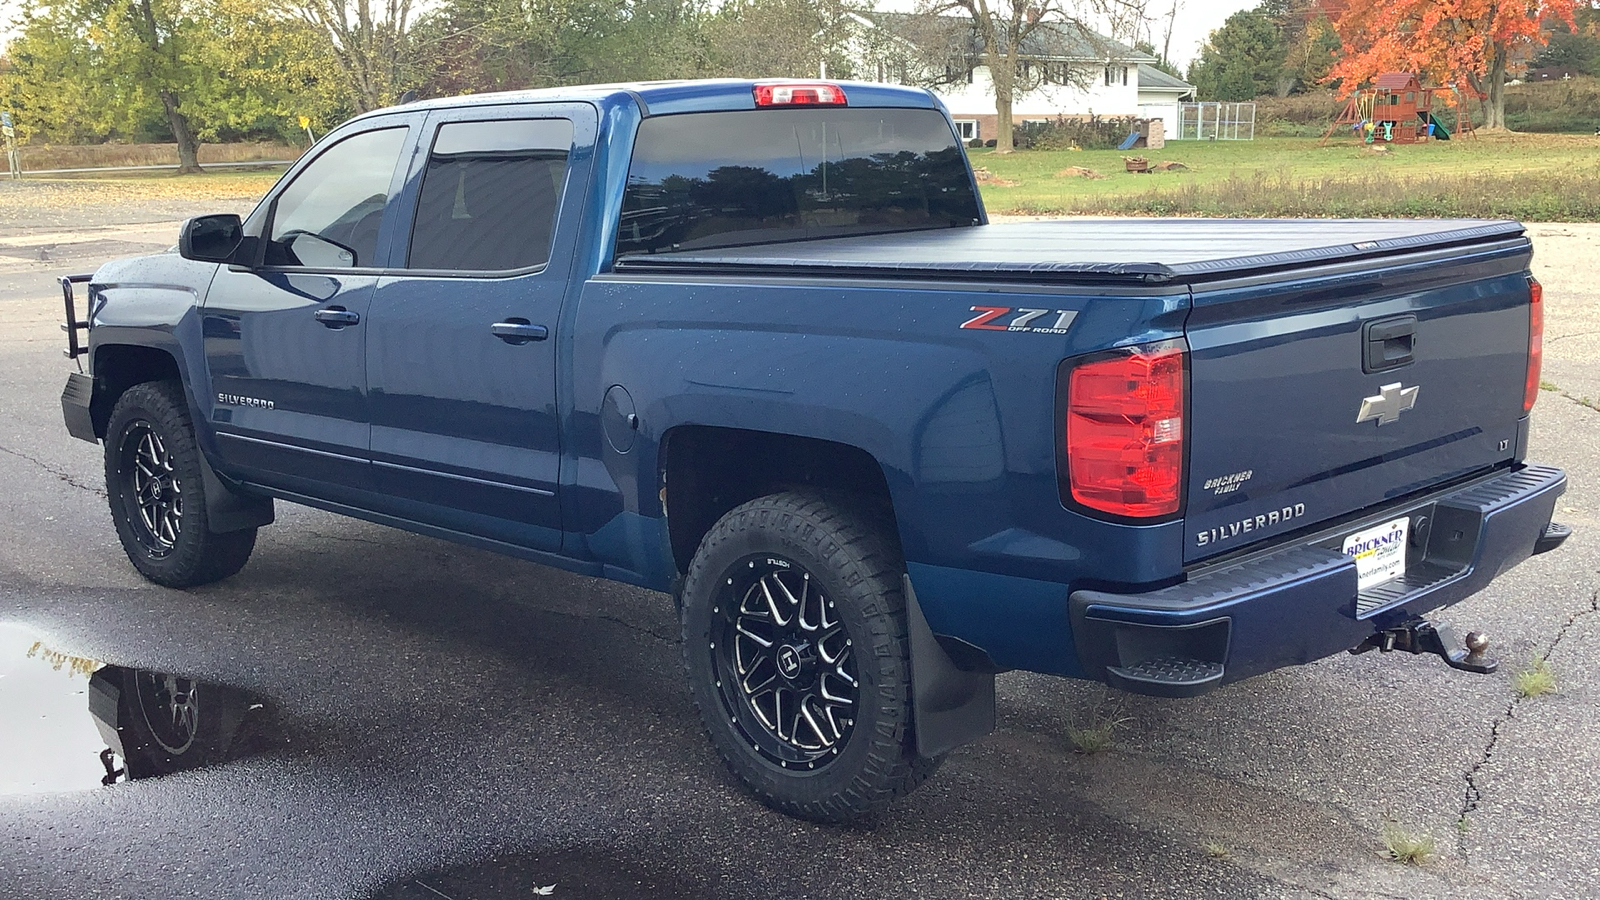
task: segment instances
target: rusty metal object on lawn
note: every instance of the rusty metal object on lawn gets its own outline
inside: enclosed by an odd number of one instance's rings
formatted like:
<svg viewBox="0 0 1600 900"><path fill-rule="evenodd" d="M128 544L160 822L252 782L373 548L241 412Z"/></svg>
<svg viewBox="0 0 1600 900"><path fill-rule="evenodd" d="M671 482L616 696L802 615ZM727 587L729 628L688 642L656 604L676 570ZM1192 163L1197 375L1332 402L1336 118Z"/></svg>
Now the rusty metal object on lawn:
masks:
<svg viewBox="0 0 1600 900"><path fill-rule="evenodd" d="M1141 157L1123 157L1125 163L1126 171L1133 173L1148 173L1150 169L1149 159Z"/></svg>

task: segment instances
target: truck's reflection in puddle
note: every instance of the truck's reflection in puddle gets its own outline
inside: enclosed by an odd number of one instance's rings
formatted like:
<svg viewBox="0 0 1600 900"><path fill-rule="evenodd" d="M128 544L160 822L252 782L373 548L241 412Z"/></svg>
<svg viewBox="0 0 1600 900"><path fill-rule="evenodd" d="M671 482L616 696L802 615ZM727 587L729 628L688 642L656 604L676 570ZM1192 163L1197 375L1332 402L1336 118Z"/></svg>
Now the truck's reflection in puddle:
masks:
<svg viewBox="0 0 1600 900"><path fill-rule="evenodd" d="M43 793L82 789L132 778L148 778L225 762L260 749L272 711L264 700L234 687L197 682L184 676L116 666L55 650L20 628L0 624L0 794Z"/></svg>
<svg viewBox="0 0 1600 900"><path fill-rule="evenodd" d="M238 688L199 682L173 674L107 665L90 676L89 709L111 756L101 753L106 773L101 783L112 784L120 777L146 778L222 763L259 750L265 739L261 727L271 716L266 702Z"/></svg>
<svg viewBox="0 0 1600 900"><path fill-rule="evenodd" d="M295 716L240 688L192 680L186 676L113 665L62 651L26 629L0 622L0 794L38 794L97 789L132 779L151 778L283 750ZM712 893L702 873L683 871L669 857L633 846L547 846L393 880L371 896L375 900L493 900L551 895L591 898L701 898Z"/></svg>

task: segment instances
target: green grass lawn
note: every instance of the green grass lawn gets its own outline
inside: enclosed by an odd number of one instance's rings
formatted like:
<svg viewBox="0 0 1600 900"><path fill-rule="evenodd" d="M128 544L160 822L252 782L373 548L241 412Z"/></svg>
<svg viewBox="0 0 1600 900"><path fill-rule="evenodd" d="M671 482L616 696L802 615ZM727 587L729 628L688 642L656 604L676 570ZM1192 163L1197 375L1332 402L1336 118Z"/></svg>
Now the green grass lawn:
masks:
<svg viewBox="0 0 1600 900"><path fill-rule="evenodd" d="M1162 150L1023 151L1001 156L987 150L969 150L974 165L981 170L980 185L988 211L1003 214L1047 214L1331 217L1466 216L1546 221L1600 221L1600 137L1586 135L1500 134L1412 145L1386 145L1385 153L1349 137L1334 138L1323 148L1315 138L1261 138L1253 141L1171 142ZM247 201L263 194L278 176L278 171L218 171L202 176L142 175L36 181L42 190L12 197L0 190L0 216L10 201L39 205L83 203L95 191L128 200L166 197ZM1126 173L1123 155L1181 163L1185 169L1147 174ZM1089 169L1105 177L1087 178L1059 174L1070 167Z"/></svg>
<svg viewBox="0 0 1600 900"><path fill-rule="evenodd" d="M1240 216L1483 216L1549 220L1600 220L1600 136L1500 134L1411 145L1385 145L1388 152L1377 152L1353 138L1335 137L1323 148L1315 138L1270 138L1231 142L1170 142L1161 150L1023 151L1001 156L987 150L971 150L973 164L993 174L981 187L987 208L994 213L1049 214L1164 214ZM1124 171L1124 155L1182 163L1187 169L1138 175ZM1082 167L1106 176L1098 179L1059 174L1070 167Z"/></svg>

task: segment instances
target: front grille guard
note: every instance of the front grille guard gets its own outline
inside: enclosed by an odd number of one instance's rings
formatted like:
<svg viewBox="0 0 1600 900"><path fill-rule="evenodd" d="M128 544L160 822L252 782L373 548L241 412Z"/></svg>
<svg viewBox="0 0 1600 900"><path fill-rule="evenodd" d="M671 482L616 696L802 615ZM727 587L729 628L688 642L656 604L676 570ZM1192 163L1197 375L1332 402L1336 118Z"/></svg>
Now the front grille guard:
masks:
<svg viewBox="0 0 1600 900"><path fill-rule="evenodd" d="M80 357L88 353L87 335L93 316L93 309L86 309L88 316L82 322L77 318L73 285L79 283L88 283L92 277L91 273L63 276L58 279L63 291L65 322L60 326L67 336L67 348L63 351L66 357L75 361ZM80 340L79 331L84 332L84 339Z"/></svg>

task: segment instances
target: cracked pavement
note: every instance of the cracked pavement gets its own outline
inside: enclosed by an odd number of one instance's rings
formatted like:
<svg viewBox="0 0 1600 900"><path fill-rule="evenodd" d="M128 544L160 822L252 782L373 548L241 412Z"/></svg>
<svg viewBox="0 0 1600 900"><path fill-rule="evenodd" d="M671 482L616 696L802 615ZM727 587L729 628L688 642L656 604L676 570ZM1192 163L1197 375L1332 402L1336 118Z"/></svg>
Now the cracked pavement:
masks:
<svg viewBox="0 0 1600 900"><path fill-rule="evenodd" d="M434 897L526 896L530 885L556 884L555 896L1105 897L1554 898L1600 896L1600 522L1600 412L1578 401L1600 396L1600 288L1591 281L1600 225L1532 225L1547 305L1546 382L1535 416L1530 458L1566 467L1572 482L1557 515L1577 532L1560 551L1527 561L1481 594L1434 617L1458 630L1486 630L1503 669L1492 677L1457 673L1430 656L1363 654L1273 673L1189 701L1116 694L1094 685L1015 673L1000 678L1000 727L992 737L954 753L937 776L868 830L815 827L767 811L735 787L703 737L682 684L670 599L286 504L239 577L188 593L143 584L122 556L106 512L97 450L64 434L57 399L70 367L60 356L58 261L0 257L0 622L24 626L58 651L207 678L267 696L283 711L276 751L223 766L98 790L0 796L0 897ZM1435 856L1419 868L1380 859L1383 824L1436 840ZM135 209L78 236L169 244L176 223L141 224ZM1067 727L1118 719L1113 750L1091 757L1072 753ZM1510 672L1545 656L1559 687L1546 697L1516 698ZM51 223L50 243L71 245L73 234Z"/></svg>

